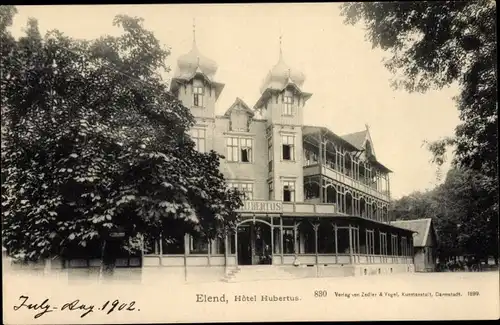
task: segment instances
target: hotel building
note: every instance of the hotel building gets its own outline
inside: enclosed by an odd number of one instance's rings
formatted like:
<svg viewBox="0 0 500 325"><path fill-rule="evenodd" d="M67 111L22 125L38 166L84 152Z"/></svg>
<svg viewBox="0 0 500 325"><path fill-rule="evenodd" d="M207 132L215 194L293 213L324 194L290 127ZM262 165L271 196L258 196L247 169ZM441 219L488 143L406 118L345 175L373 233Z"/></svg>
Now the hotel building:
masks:
<svg viewBox="0 0 500 325"><path fill-rule="evenodd" d="M368 129L341 136L325 127L304 125L303 118L307 111L307 101L313 95L302 88L305 80L304 74L285 63L281 50L277 64L269 71L260 88L261 95L252 108L238 97L222 116L215 115L216 103L225 85L215 78L218 66L214 61L204 56L194 41L191 51L179 57L175 76L171 82L171 92L189 108L196 119L196 125L189 131L199 151L213 150L225 156L220 166L230 187L238 188L245 196L240 221L233 234L221 239L210 240L185 235L172 244L158 238L145 240L142 266L173 266L184 267L205 266L230 268L242 265L270 264L290 269L316 269L315 274L337 274L334 270L341 268L350 270L346 274L370 274L413 271L413 231L391 225L388 214L390 198L390 170L382 164L377 156Z"/></svg>

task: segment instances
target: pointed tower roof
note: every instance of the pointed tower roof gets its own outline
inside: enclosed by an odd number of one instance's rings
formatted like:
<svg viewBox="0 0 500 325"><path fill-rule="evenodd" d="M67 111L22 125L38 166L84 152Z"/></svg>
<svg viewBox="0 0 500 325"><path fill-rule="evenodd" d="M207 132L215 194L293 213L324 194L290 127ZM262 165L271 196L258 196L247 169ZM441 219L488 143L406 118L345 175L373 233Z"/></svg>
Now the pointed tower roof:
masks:
<svg viewBox="0 0 500 325"><path fill-rule="evenodd" d="M280 41L279 58L277 64L270 70L265 79L260 89L261 93L268 89L274 89L281 90L285 88L288 84L294 84L297 88L301 88L305 80L305 75L300 71L286 64L283 57L282 46L282 38L280 35Z"/></svg>
<svg viewBox="0 0 500 325"><path fill-rule="evenodd" d="M218 67L217 63L213 60L203 55L198 48L196 41L196 26L193 21L193 37L192 48L189 52L185 54L180 56L177 61L177 69L175 77L181 79L189 79L193 77L196 73L200 73L204 75L209 81L213 81L213 77L217 71Z"/></svg>
<svg viewBox="0 0 500 325"><path fill-rule="evenodd" d="M215 81L214 78L218 68L217 63L213 60L203 55L198 48L196 42L196 26L193 19L193 36L192 49L187 53L179 57L177 61L177 68L171 83L170 90L174 92L178 90L182 85L188 83L196 76L200 76L215 89L215 97L218 98L224 87L224 84Z"/></svg>

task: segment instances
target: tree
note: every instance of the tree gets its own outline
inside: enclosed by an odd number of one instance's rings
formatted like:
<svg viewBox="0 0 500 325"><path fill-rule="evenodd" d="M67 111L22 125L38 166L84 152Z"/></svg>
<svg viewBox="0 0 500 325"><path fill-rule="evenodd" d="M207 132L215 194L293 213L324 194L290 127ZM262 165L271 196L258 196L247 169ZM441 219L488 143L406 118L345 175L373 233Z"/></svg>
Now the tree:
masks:
<svg viewBox="0 0 500 325"><path fill-rule="evenodd" d="M367 37L373 45L391 53L392 57L385 62L385 66L398 77L393 80L393 85L407 90L424 92L430 88L441 88L458 81L461 93L456 100L460 111L461 124L456 128L456 136L431 143L429 147L435 155L435 162L442 163L446 153L445 146L455 145L455 162L464 167L471 167L495 178L497 177L497 144L498 140L497 127L498 122L496 85L497 77L496 22L496 2L489 0L475 0L477 1L403 2L377 2L347 3L342 5L342 13L346 18L346 23L353 24L363 21L367 28Z"/></svg>
<svg viewBox="0 0 500 325"><path fill-rule="evenodd" d="M410 220L428 217L430 214L431 216L434 211L435 200L434 199L435 193L434 189L433 191L421 192L415 192L401 198L391 203L391 212L393 216L396 220Z"/></svg>
<svg viewBox="0 0 500 325"><path fill-rule="evenodd" d="M195 120L188 109L170 93L156 71L169 68L164 64L170 52L163 48L153 34L142 26L142 19L118 15L113 23L124 30L120 37L106 36L96 40L84 41L73 39L53 30L43 37L39 33L36 20L30 19L24 36L16 40L7 32L16 9L2 6L0 24L2 41L1 78L2 102L2 168L5 172L2 184L3 243L15 257L31 261L93 247L103 247L111 232L119 230L125 232L122 248L134 252L139 248L136 239L142 234L162 233L167 240L174 238L179 231L216 236L237 221L236 209L242 204L237 192L228 189L219 168L220 155L214 152L198 153L187 133Z"/></svg>
<svg viewBox="0 0 500 325"><path fill-rule="evenodd" d="M439 255L444 259L451 256L458 256L469 254L483 259L489 256L498 256L498 219L494 207L484 208L484 204L489 204L488 189L484 182L489 182L489 178L471 169L464 169L454 168L449 171L443 184L430 191L424 193L416 192L393 202L393 208L397 218L401 220L409 220L432 217L439 237Z"/></svg>
<svg viewBox="0 0 500 325"><path fill-rule="evenodd" d="M498 211L498 207L491 206L488 190L490 179L484 175L471 169L462 169L454 168L449 171L445 182L440 188L441 193L440 200L443 203L439 206L446 209L445 213L447 218L437 218L447 220L452 219L456 226L456 239L457 245L464 253L474 255L479 258L485 259L489 256L494 256L497 261L498 257L498 217L495 211Z"/></svg>
<svg viewBox="0 0 500 325"><path fill-rule="evenodd" d="M462 180L483 186L480 196L474 197L474 202L465 200L460 194L461 186L451 186L444 192L453 196L453 192L470 205L467 209L478 209L473 214L469 214L469 218L480 217L460 224L474 224L475 229L483 229L487 224L486 215L498 215L498 138L497 59L496 22L496 2L489 0L474 0L476 1L404 2L379 2L347 3L342 5L342 12L348 25L363 22L367 29L367 37L372 45L392 54L384 65L394 74L393 86L412 92L424 92L431 88L439 89L453 83L458 83L461 93L455 98L460 114L460 123L455 130L455 136L428 143L428 147L433 154L433 162L441 165L445 160L448 146L454 147L452 164L455 169L467 176ZM494 229L498 235L498 222ZM454 177L452 172L447 181ZM473 239L467 239L471 244ZM485 223L480 225L476 221Z"/></svg>

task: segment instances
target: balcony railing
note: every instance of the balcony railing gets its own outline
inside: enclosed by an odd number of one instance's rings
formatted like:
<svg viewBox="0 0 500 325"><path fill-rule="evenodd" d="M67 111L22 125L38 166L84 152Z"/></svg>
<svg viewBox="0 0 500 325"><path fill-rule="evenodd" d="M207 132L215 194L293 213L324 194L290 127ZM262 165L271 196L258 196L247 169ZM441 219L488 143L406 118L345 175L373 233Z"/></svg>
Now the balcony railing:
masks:
<svg viewBox="0 0 500 325"><path fill-rule="evenodd" d="M312 162L308 163L307 160L304 166L304 176L308 176L319 175L321 174L326 176L341 183L345 184L355 189L380 199L387 201L389 200L389 191L377 190L363 182L355 179L337 170L331 168L327 165L321 165L317 162L313 163Z"/></svg>
<svg viewBox="0 0 500 325"><path fill-rule="evenodd" d="M290 202L283 202L283 213L304 213L327 214L333 214L337 213L337 205L330 203L326 204L316 203L291 202Z"/></svg>

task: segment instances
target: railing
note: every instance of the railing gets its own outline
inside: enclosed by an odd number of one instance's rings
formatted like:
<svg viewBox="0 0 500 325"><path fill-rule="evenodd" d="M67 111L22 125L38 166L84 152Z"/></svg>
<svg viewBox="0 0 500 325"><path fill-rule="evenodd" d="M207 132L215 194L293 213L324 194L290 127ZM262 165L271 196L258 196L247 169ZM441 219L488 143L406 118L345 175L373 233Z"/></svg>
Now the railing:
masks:
<svg viewBox="0 0 500 325"><path fill-rule="evenodd" d="M389 201L389 191L382 191L374 189L370 186L361 181L355 179L336 170L332 169L325 165L315 164L304 165L304 176L311 176L315 175L322 174L332 179L356 189L370 195L385 201Z"/></svg>
<svg viewBox="0 0 500 325"><path fill-rule="evenodd" d="M292 202L283 202L283 213L305 213L328 214L333 214L337 213L337 206L331 203L325 204L312 203Z"/></svg>

